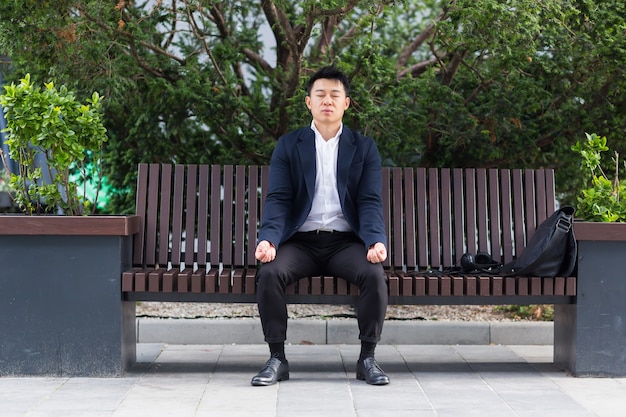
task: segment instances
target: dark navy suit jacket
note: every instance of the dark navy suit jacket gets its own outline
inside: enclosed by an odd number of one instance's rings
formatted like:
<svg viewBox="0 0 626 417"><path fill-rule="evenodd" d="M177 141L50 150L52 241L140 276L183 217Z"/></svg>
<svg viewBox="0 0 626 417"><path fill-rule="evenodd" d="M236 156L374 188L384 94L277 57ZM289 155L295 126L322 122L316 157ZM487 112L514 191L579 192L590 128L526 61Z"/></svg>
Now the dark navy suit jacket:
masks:
<svg viewBox="0 0 626 417"><path fill-rule="evenodd" d="M311 209L315 189L316 167L315 134L309 126L289 133L280 138L271 158L269 178L269 188L265 202L261 227L259 232L258 241L267 240L277 247L296 233L305 221ZM373 139L361 135L357 132L344 126L339 142L337 168L337 186L339 198L345 219L367 247L377 242L387 245L382 210L382 198L381 159Z"/></svg>

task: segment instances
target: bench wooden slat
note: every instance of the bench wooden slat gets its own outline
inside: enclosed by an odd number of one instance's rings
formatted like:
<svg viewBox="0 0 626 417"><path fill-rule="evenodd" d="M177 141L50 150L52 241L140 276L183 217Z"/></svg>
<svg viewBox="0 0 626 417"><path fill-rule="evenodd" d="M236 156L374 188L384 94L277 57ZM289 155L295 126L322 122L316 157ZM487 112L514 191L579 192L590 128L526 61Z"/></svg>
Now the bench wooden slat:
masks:
<svg viewBox="0 0 626 417"><path fill-rule="evenodd" d="M500 208L502 205L502 199L500 185L500 179L498 175L498 170L494 169L490 169L487 174L488 176L488 188L489 190L487 194L488 198L489 216L489 233L488 231L489 246L488 253L492 254L492 258L498 262L502 262L501 250L502 244L502 238L501 233L496 232L496 228L501 230L503 221L500 215Z"/></svg>
<svg viewBox="0 0 626 417"><path fill-rule="evenodd" d="M533 171L535 178L536 183L535 187L536 193L536 203L538 208L537 213L535 228L540 224L547 219L547 209L546 188L546 178L543 170ZM534 228L533 231L534 234Z"/></svg>
<svg viewBox="0 0 626 417"><path fill-rule="evenodd" d="M405 266L407 270L415 270L417 267L417 250L416 252L417 233L415 225L416 214L415 213L415 182L413 173L413 169L402 169L403 201L401 206L404 212L404 223L405 257L405 265L396 265L393 267L400 269Z"/></svg>
<svg viewBox="0 0 626 417"><path fill-rule="evenodd" d="M135 291L135 277L136 273L142 269L140 268L133 268L130 270L122 272L122 292L131 292Z"/></svg>
<svg viewBox="0 0 626 417"><path fill-rule="evenodd" d="M403 278L396 275L388 275L388 287L389 295L395 296L399 296L401 294L400 289L400 283L402 279ZM339 295L344 295L346 294L340 293L338 290L337 293Z"/></svg>
<svg viewBox="0 0 626 417"><path fill-rule="evenodd" d="M391 241L394 247L392 265L395 268L400 267L405 264L405 240L403 234L403 220L402 216L392 215L391 234ZM392 210L396 211L397 210L402 211L403 207L402 185L403 179L402 171L400 168L394 167L391 172L392 179L391 183L392 191L391 196Z"/></svg>
<svg viewBox="0 0 626 417"><path fill-rule="evenodd" d="M162 277L163 281L162 286L162 291L166 293L172 293L178 291L178 275L180 271L177 269L170 269L164 273Z"/></svg>
<svg viewBox="0 0 626 417"><path fill-rule="evenodd" d="M440 244L440 239L439 232L441 228L440 223L440 195L439 174L439 170L434 168L428 169L428 194L430 203L428 206L428 219L430 231L429 234L430 238L428 243L431 253L437 253L437 256L431 256L431 265L433 268L437 268L441 267Z"/></svg>
<svg viewBox="0 0 626 417"><path fill-rule="evenodd" d="M147 290L147 284L149 271L144 270L140 270L135 273L134 291L137 292L146 292Z"/></svg>
<svg viewBox="0 0 626 417"><path fill-rule="evenodd" d="M465 247L464 233L465 227L465 214L463 209L465 198L463 187L463 169L453 169L453 176L454 204L453 208L454 212L453 243L455 248L452 261L449 265L444 263L443 267L447 268L451 267L457 263L463 254L468 251Z"/></svg>
<svg viewBox="0 0 626 417"><path fill-rule="evenodd" d="M471 238L466 239L467 252L475 254L479 251L477 244L477 237L475 232L478 228L477 219L476 183L476 169L467 169L465 172L465 197L466 201L465 206L466 226L463 231L464 235Z"/></svg>
<svg viewBox="0 0 626 417"><path fill-rule="evenodd" d="M235 294L244 294L244 280L243 278L246 270L239 268L233 270L232 275L232 289L229 291Z"/></svg>
<svg viewBox="0 0 626 417"><path fill-rule="evenodd" d="M430 264L427 234L425 231L427 230L427 216L428 210L427 205L426 170L423 168L416 168L416 180L415 184L416 188L416 216L418 245L417 249L418 255L418 265Z"/></svg>
<svg viewBox="0 0 626 417"><path fill-rule="evenodd" d="M259 194L258 190L259 186L259 170L257 165L248 167L248 218L253 219L259 219ZM251 222L248 222L248 229L246 241L247 241L247 248L246 250L247 256L245 265L254 265L256 262L255 256L256 238L258 231L258 224L255 220Z"/></svg>
<svg viewBox="0 0 626 417"><path fill-rule="evenodd" d="M457 296L461 296L465 295L465 280L463 277L459 276L455 276L453 277L452 278L452 295Z"/></svg>
<svg viewBox="0 0 626 417"><path fill-rule="evenodd" d="M246 205L246 178L248 174L244 166L238 165L235 169L235 202L233 207L234 211L234 239L233 265L241 268L248 264L245 255L246 235L246 216L248 213L248 208Z"/></svg>
<svg viewBox="0 0 626 417"><path fill-rule="evenodd" d="M247 294L252 295L256 293L256 269L247 269L246 271L245 284L245 294Z"/></svg>
<svg viewBox="0 0 626 417"><path fill-rule="evenodd" d="M530 295L530 279L527 277L520 277L516 280L518 281L517 288L517 294L524 296Z"/></svg>
<svg viewBox="0 0 626 417"><path fill-rule="evenodd" d="M499 277L497 276L492 278L491 283L491 295L496 296L500 296L504 295L504 282L503 277Z"/></svg>
<svg viewBox="0 0 626 417"><path fill-rule="evenodd" d="M567 297L575 297L577 294L576 281L576 277L566 277L565 280L565 286L564 295Z"/></svg>
<svg viewBox="0 0 626 417"><path fill-rule="evenodd" d="M469 277L465 277L465 295L470 296L476 296L478 293L478 282L477 277L471 276Z"/></svg>
<svg viewBox="0 0 626 417"><path fill-rule="evenodd" d="M207 272L205 278L205 292L209 294L213 294L218 293L218 283L219 269L216 267L211 267Z"/></svg>
<svg viewBox="0 0 626 417"><path fill-rule="evenodd" d="M163 273L167 270L164 268L159 268L149 272L148 277L148 292L158 292L162 291L162 285Z"/></svg>
<svg viewBox="0 0 626 417"><path fill-rule="evenodd" d="M205 293L205 286L206 270L200 269L192 272L191 277L191 293Z"/></svg>
<svg viewBox="0 0 626 417"><path fill-rule="evenodd" d="M437 295L446 296L451 296L452 294L452 281L451 277L447 276L444 276L440 278L439 287L439 294Z"/></svg>
<svg viewBox="0 0 626 417"><path fill-rule="evenodd" d="M525 169L524 172L524 183L526 199L525 202L525 207L526 215L525 213L526 235L527 242L532 236L537 224L537 214L540 209L536 202L536 195L535 182L533 170Z"/></svg>
<svg viewBox="0 0 626 417"><path fill-rule="evenodd" d="M221 242L220 224L222 220L221 219L221 168L218 164L211 166L211 178L210 180L211 186L209 199L210 203L210 256L209 256L211 267L215 267L219 265L220 261L220 255L219 250Z"/></svg>
<svg viewBox="0 0 626 417"><path fill-rule="evenodd" d="M139 164L137 177L136 204L136 213L145 214L147 206L148 183L149 169L147 164ZM140 224L140 230L133 238L133 245L134 249L133 254L133 265L144 265L145 245L145 232L146 222L142 221Z"/></svg>
<svg viewBox="0 0 626 417"><path fill-rule="evenodd" d="M184 262L186 267L193 266L195 259L196 229L197 218L196 213L197 207L198 185L198 165L190 165L187 170L186 181L186 187L185 210L184 215L185 219L184 240Z"/></svg>
<svg viewBox="0 0 626 417"><path fill-rule="evenodd" d="M234 192L233 169L233 165L225 165L223 168L223 200L222 204L221 241L221 246L218 248L221 252L221 262L225 265L233 265L233 250L232 246L233 238L233 233L232 229L233 221ZM222 290L220 285L220 294Z"/></svg>
<svg viewBox="0 0 626 417"><path fill-rule="evenodd" d="M501 206L501 216L502 232L500 245L501 251L501 262L505 264L512 261L515 248L513 246L513 226L512 221L513 217L513 213L511 205L502 203ZM513 201L511 171L507 169L500 172L500 198L502 202Z"/></svg>
<svg viewBox="0 0 626 417"><path fill-rule="evenodd" d="M332 295L336 293L334 285L335 279L334 277L330 276L326 276L322 277L323 294L326 295Z"/></svg>
<svg viewBox="0 0 626 417"><path fill-rule="evenodd" d="M208 249L207 245L208 235L209 201L209 195L210 173L208 165L201 165L199 170L198 191L198 214L197 218L198 223L197 228L197 258L196 260L198 267L202 268L206 267L207 261L207 255Z"/></svg>
<svg viewBox="0 0 626 417"><path fill-rule="evenodd" d="M453 251L452 240L451 240L454 220L452 216L452 182L451 171L448 169L441 169L441 189L440 193L441 197L441 221L440 225L441 231L441 245L442 250L441 257L441 263L442 267L447 268L456 263L455 254Z"/></svg>
<svg viewBox="0 0 626 417"><path fill-rule="evenodd" d="M171 227L171 252L170 261L173 266L177 266L181 265L182 258L181 257L183 237L184 198L185 168L183 165L178 164L174 166L174 184L172 208ZM162 217L161 222L162 227L165 228L165 224L170 219L163 219Z"/></svg>
<svg viewBox="0 0 626 417"><path fill-rule="evenodd" d="M145 260L146 264L152 265L157 262L157 236L158 214L157 210L158 206L159 187L160 183L159 178L159 170L160 166L157 164L151 164L149 170L148 196L147 205L147 209L145 214L147 219L146 223L145 250Z"/></svg>
<svg viewBox="0 0 626 417"><path fill-rule="evenodd" d="M163 250L160 248L169 248L169 238L171 205L172 181L172 165L165 165L161 167L161 171L159 175L157 175L159 166L154 165L155 177L160 178L159 202L159 218L158 223L160 227L158 231L159 236L158 245L158 255L156 256L160 265L167 265L169 256L168 250Z"/></svg>
<svg viewBox="0 0 626 417"><path fill-rule="evenodd" d="M521 170L511 170L512 178L512 195L513 217L513 241L516 243L515 248L516 253L520 249L524 247L525 237L526 229L525 231L524 214L524 202L522 198L523 193L522 182L522 174Z"/></svg>
<svg viewBox="0 0 626 417"><path fill-rule="evenodd" d="M555 281L553 277L545 277L547 278L543 278L543 285L541 295L554 295L555 285Z"/></svg>
<svg viewBox="0 0 626 417"><path fill-rule="evenodd" d="M231 289L231 272L232 272L230 268L224 267L220 273L218 279L218 294L228 294Z"/></svg>
<svg viewBox="0 0 626 417"><path fill-rule="evenodd" d="M179 292L187 293L191 292L191 277L193 273L193 269L188 267L187 267L178 273L178 277L177 286Z"/></svg>
<svg viewBox="0 0 626 417"><path fill-rule="evenodd" d="M406 295L425 296L426 294L426 289L427 285L426 278L422 276L417 276L414 281L414 285L412 290L412 294L410 293Z"/></svg>
<svg viewBox="0 0 626 417"><path fill-rule="evenodd" d="M477 252L483 252L492 253L488 245L488 210L487 195L488 197L487 188L487 177L485 169L476 169L476 221L478 234L477 237Z"/></svg>

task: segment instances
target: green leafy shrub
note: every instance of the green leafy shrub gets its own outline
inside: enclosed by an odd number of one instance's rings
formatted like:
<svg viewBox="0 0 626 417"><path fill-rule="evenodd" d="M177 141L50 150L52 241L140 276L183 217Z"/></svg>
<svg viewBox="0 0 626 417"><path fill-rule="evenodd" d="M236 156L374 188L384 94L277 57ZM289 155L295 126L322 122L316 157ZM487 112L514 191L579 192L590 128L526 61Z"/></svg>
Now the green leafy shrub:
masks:
<svg viewBox="0 0 626 417"><path fill-rule="evenodd" d="M571 149L581 155L581 169L584 183L582 191L577 200L577 217L587 221L606 222L626 222L626 180L619 180L620 169L619 154L615 151L613 160L614 164L614 172L612 180L608 177L602 167L601 153L609 150L606 137L586 133L586 141L578 141Z"/></svg>
<svg viewBox="0 0 626 417"><path fill-rule="evenodd" d="M7 124L6 132L9 155L19 164L19 173L12 173L10 185L15 191L15 203L27 214L62 211L69 215L84 215L94 211L97 204L84 197L88 183L101 183L101 154L103 145L107 138L101 115L101 103L99 94L95 91L85 104L80 103L64 85L57 89L52 82L44 84L44 89L35 88L28 73L19 83L5 86L5 94L0 96L0 101L5 113ZM4 166L9 168L3 155Z"/></svg>
<svg viewBox="0 0 626 417"><path fill-rule="evenodd" d="M503 312L506 317L517 320L554 321L554 305L505 305L503 306L496 306L496 310Z"/></svg>

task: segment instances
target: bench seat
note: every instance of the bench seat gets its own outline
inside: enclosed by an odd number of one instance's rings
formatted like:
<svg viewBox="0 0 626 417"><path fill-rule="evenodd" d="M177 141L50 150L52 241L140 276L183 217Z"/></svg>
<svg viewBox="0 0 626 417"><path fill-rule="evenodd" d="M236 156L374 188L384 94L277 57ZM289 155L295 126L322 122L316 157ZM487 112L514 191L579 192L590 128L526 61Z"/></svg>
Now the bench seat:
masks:
<svg viewBox="0 0 626 417"><path fill-rule="evenodd" d="M383 263L389 278L390 304L571 304L576 301L576 277L510 277L448 273L463 253L487 252L497 261L504 263L511 261L520 253L538 225L555 211L554 174L551 170L382 168L384 213L388 236L388 259ZM255 273L258 266L254 254L269 172L269 166L140 164L138 169L137 214L142 218L142 227L134 242L134 267L122 274L122 294L125 301L255 302ZM356 302L358 289L336 277L308 277L286 289L289 303L347 304Z"/></svg>

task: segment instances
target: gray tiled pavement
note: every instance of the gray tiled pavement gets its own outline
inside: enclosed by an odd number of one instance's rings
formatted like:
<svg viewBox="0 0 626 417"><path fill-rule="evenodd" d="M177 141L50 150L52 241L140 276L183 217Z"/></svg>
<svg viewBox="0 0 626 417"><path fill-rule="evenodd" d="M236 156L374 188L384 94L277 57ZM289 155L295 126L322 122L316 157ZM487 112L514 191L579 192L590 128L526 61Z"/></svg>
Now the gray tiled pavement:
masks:
<svg viewBox="0 0 626 417"><path fill-rule="evenodd" d="M359 345L288 345L287 352L291 367L291 379L269 387L251 387L248 380L267 360L267 348L263 345L175 345L142 343L138 345L138 366L122 378L0 378L0 417L59 417L157 417L161 416L288 417L348 416L371 417L470 417L532 417L622 417L626 416L626 378L573 378L552 365L552 345L379 345L377 359L393 381L387 386L370 386L353 378Z"/></svg>

